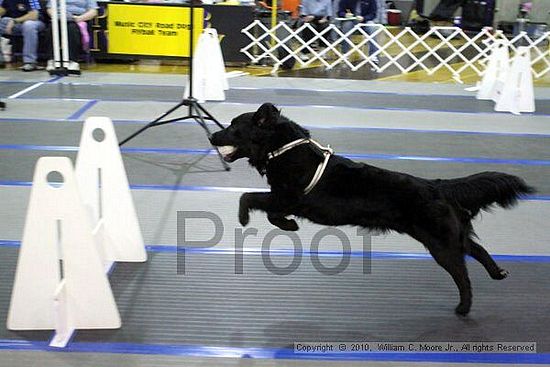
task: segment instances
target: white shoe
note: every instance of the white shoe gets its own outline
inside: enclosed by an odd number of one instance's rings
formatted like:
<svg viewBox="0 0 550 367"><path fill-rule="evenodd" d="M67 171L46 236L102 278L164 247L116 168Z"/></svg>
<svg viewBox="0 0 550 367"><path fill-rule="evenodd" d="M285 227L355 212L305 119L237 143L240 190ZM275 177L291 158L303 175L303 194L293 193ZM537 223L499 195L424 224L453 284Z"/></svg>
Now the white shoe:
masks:
<svg viewBox="0 0 550 367"><path fill-rule="evenodd" d="M78 71L80 70L79 63L73 61L69 61L67 69L70 71Z"/></svg>
<svg viewBox="0 0 550 367"><path fill-rule="evenodd" d="M74 75L81 75L79 63L73 61L69 61L67 68L69 74Z"/></svg>
<svg viewBox="0 0 550 367"><path fill-rule="evenodd" d="M54 60L51 59L47 61L46 71L51 71L55 69L55 65Z"/></svg>
<svg viewBox="0 0 550 367"><path fill-rule="evenodd" d="M35 63L26 63L19 69L22 70L24 72L30 72L38 70L43 70L43 68L39 66Z"/></svg>

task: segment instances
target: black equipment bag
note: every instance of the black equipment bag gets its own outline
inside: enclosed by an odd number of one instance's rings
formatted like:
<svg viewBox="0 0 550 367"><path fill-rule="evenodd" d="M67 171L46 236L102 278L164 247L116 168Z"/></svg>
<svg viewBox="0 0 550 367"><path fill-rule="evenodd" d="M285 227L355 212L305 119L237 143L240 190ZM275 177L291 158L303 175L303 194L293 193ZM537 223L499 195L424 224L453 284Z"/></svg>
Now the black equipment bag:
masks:
<svg viewBox="0 0 550 367"><path fill-rule="evenodd" d="M423 34L427 33L430 29L430 21L427 19L417 19L412 21L409 25L413 31L417 34Z"/></svg>

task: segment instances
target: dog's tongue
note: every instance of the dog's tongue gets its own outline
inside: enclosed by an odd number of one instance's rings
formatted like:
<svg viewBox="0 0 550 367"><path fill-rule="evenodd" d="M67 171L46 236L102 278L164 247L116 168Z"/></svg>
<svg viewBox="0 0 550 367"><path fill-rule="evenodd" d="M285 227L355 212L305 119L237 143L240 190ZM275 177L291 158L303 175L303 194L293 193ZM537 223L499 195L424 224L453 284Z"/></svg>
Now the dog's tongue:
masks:
<svg viewBox="0 0 550 367"><path fill-rule="evenodd" d="M218 146L218 150L222 155L222 156L226 157L232 154L236 149L236 147L232 146L220 146L219 148Z"/></svg>

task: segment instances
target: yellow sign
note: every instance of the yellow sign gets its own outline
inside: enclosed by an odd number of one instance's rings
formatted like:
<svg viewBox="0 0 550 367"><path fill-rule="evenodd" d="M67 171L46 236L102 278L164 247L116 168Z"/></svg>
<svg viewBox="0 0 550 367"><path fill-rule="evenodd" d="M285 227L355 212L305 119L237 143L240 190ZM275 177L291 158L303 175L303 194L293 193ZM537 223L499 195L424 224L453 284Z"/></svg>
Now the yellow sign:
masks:
<svg viewBox="0 0 550 367"><path fill-rule="evenodd" d="M120 4L108 3L108 53L123 54L189 57L190 7L170 6L144 5ZM203 28L203 8L195 8L194 13L194 46Z"/></svg>

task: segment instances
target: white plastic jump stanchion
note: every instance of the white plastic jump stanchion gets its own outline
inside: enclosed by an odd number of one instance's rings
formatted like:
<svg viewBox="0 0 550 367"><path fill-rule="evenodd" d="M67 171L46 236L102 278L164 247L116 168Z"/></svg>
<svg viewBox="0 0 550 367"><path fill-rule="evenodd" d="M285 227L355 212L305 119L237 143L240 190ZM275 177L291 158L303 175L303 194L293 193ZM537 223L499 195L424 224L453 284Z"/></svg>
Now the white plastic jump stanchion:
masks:
<svg viewBox="0 0 550 367"><path fill-rule="evenodd" d="M504 40L501 46L497 48L497 66L496 64L497 72L496 79L490 92L491 94L489 98L496 102L499 99L505 85L510 69L510 60L508 44Z"/></svg>
<svg viewBox="0 0 550 367"><path fill-rule="evenodd" d="M50 74L61 75L69 75L67 70L69 63L68 36L66 10L66 0L51 0L52 18L52 32L54 65L55 69L49 71ZM59 26L61 24L61 46L59 35L60 35ZM60 55L60 47L63 55Z"/></svg>
<svg viewBox="0 0 550 367"><path fill-rule="evenodd" d="M200 36L198 40L197 47L194 54L193 71L193 96L201 103L208 101L221 101L225 100L225 90L229 90L225 69L223 56L219 42L217 31L212 28L206 28ZM185 91L184 98L189 97L189 84L187 84Z"/></svg>
<svg viewBox="0 0 550 367"><path fill-rule="evenodd" d="M518 115L522 112L535 112L535 103L533 81L531 66L530 48L526 47L519 47L514 58L510 69L502 92L495 106L495 111L504 112L510 112Z"/></svg>
<svg viewBox="0 0 550 367"><path fill-rule="evenodd" d="M147 255L131 193L112 121L105 117L88 117L85 122L82 132L79 151L77 156L75 172L82 199L91 217L94 227L93 231L97 240L98 250L105 264L107 270L114 261L131 262L143 262L147 260Z"/></svg>
<svg viewBox="0 0 550 367"><path fill-rule="evenodd" d="M43 330L56 329L56 334L49 345L56 347L65 347L75 329L112 329L121 327L121 321L114 297L93 237L90 220L80 196L72 164L68 157L43 157L38 160L35 170L29 204L8 315L7 326L9 330ZM62 184L53 184L49 182L49 175L55 171L62 176Z"/></svg>
<svg viewBox="0 0 550 367"><path fill-rule="evenodd" d="M510 62L507 42L503 40L497 40L493 43L487 67L480 82L475 90L477 90L476 98L482 100L497 100L501 93L508 74Z"/></svg>
<svg viewBox="0 0 550 367"><path fill-rule="evenodd" d="M211 53L211 59L213 74L220 76L215 82L221 82L222 87L222 91L229 90L229 86L227 78L227 74L225 70L225 64L217 30L213 28L207 28L205 32L209 35L209 40L210 44L209 49ZM225 94L224 99L225 101Z"/></svg>

